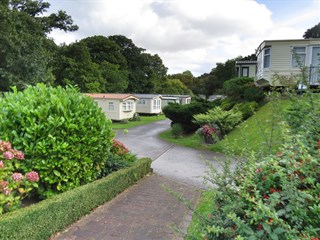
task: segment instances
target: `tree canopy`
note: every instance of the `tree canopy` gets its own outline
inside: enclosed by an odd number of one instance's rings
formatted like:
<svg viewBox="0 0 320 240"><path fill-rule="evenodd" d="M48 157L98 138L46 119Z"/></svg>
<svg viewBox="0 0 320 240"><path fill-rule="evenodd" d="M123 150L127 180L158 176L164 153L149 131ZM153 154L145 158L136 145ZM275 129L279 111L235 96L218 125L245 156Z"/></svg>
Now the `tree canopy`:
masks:
<svg viewBox="0 0 320 240"><path fill-rule="evenodd" d="M315 38L320 38L320 22L313 27L309 29L307 29L303 36L304 39Z"/></svg>

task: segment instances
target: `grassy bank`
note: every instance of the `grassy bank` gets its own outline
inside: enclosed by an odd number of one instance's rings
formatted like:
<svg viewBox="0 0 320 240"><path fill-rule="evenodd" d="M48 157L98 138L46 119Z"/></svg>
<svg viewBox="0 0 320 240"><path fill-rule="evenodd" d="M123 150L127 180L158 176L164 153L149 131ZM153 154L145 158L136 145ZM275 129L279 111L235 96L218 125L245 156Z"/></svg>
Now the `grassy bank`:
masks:
<svg viewBox="0 0 320 240"><path fill-rule="evenodd" d="M118 122L113 122L112 124L112 128L115 129L127 129L138 126L147 124L158 121L166 119L165 115L156 115L152 116L140 116L140 121L130 121L126 123Z"/></svg>
<svg viewBox="0 0 320 240"><path fill-rule="evenodd" d="M279 124L279 118L281 114L290 102L283 100L279 101L273 101L268 103L262 107L251 117L237 127L231 132L221 141L213 145L208 145L204 144L202 138L196 134L175 138L171 134L171 130L161 133L160 137L165 140L178 145L200 149L204 149L219 152L231 151L238 155L242 150L249 151L260 151L264 153L276 152L279 145L282 141Z"/></svg>

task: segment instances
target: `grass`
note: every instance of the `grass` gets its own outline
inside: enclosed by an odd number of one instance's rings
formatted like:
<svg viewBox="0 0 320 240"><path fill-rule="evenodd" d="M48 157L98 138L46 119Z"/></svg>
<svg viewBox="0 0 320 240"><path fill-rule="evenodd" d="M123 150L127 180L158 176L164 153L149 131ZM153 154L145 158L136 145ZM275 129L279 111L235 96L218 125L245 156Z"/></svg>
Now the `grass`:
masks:
<svg viewBox="0 0 320 240"><path fill-rule="evenodd" d="M201 197L197 206L196 212L192 216L192 224L189 225L187 232L187 240L192 239L203 239L203 236L201 236L199 230L201 226L201 222L200 217L208 218L208 215L212 213L211 212L213 208L212 204L212 200L214 193L213 191L206 191L202 193Z"/></svg>
<svg viewBox="0 0 320 240"><path fill-rule="evenodd" d="M127 123L116 122L112 123L112 128L115 129L127 129L138 126L147 124L158 121L166 119L165 115L154 115L152 116L140 116L141 121L130 121Z"/></svg>
<svg viewBox="0 0 320 240"><path fill-rule="evenodd" d="M217 152L232 152L239 155L243 151L259 151L265 154L276 152L278 147L282 140L279 124L279 117L281 113L288 105L290 101L283 100L278 101L273 101L268 103L262 107L251 117L241 124L231 132L221 141L213 145L208 145L204 144L200 136L195 134L174 139L171 135L170 130L160 134L160 137L165 140L175 144L198 149L204 149Z"/></svg>

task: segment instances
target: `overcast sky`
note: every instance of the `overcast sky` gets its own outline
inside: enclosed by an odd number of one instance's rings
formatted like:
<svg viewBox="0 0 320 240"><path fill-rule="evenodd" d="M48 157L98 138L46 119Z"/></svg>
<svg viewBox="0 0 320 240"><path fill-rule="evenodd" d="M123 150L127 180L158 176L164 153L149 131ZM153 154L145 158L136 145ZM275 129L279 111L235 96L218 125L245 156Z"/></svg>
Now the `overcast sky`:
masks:
<svg viewBox="0 0 320 240"><path fill-rule="evenodd" d="M71 15L75 24L79 25L79 30L73 33L65 33L61 31L55 31L50 35L58 43L70 43L93 35L123 35L132 40L136 46L146 49L146 52L159 55L163 61L164 65L169 68L168 73L180 73L189 69L195 77L208 72L215 67L217 62L224 62L240 55L244 56L252 54L261 42L268 39L300 39L306 30L320 22L320 0L177 0L48 0L51 5L49 12L56 12L61 9Z"/></svg>

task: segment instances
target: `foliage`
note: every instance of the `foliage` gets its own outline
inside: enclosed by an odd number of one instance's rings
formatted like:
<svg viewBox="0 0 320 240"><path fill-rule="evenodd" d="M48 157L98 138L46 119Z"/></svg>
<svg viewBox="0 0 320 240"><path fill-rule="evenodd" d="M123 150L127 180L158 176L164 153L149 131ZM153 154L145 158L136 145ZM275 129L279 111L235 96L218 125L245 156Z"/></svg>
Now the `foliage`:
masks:
<svg viewBox="0 0 320 240"><path fill-rule="evenodd" d="M252 153L247 153L246 157L241 157L234 171L231 170L231 160L225 162L222 173L215 169L211 169L211 174L207 179L216 187L212 190L212 209L209 215L200 217L201 221L199 229L203 237L207 239L318 239L320 232L319 226L320 218L320 196L320 166L319 159L320 149L319 118L319 97L308 92L303 97L289 94L291 103L284 118L275 121L281 128L284 138L283 143L277 153L262 157ZM300 117L303 118L303 126L301 121Z"/></svg>
<svg viewBox="0 0 320 240"><path fill-rule="evenodd" d="M99 176L99 178L106 176L111 173L118 170L132 165L132 164L136 159L135 155L131 154L124 144L121 142L115 139L113 139L113 141L112 146L110 150L110 154L105 162L105 164Z"/></svg>
<svg viewBox="0 0 320 240"><path fill-rule="evenodd" d="M20 166L25 172L34 169L40 173L40 178L39 193L42 197L46 197L56 193L65 191L92 181L96 179L109 154L109 150L112 144L111 140L113 136L111 129L111 124L94 101L88 97L82 95L75 89L71 87L64 89L61 87L55 88L47 87L42 84L32 87L28 87L25 91L21 92L6 93L4 98L0 100L0 107L2 111L0 118L0 134L3 139L9 140L19 149L24 149L26 157L31 160Z"/></svg>
<svg viewBox="0 0 320 240"><path fill-rule="evenodd" d="M11 143L0 140L0 204L0 215L2 214L20 207L21 200L27 196L29 192L38 187L39 176L37 172L33 171L28 172L24 175L19 172L15 172L15 167L19 169L20 161L24 160L24 153L13 148L12 149Z"/></svg>
<svg viewBox="0 0 320 240"><path fill-rule="evenodd" d="M183 85L184 91L187 93L177 93L178 94L190 94L190 92L192 92L199 87L198 86L196 79L190 71L183 71L185 72L169 75L168 76L168 83L170 83L175 85L179 84L180 85L176 80L180 80L178 81L182 83L182 86L179 86L180 89ZM175 93L165 92L162 93L171 94L177 94Z"/></svg>
<svg viewBox="0 0 320 240"><path fill-rule="evenodd" d="M179 79L168 79L161 83L159 90L158 88L158 91L159 93L166 94L185 95L190 95L192 94L191 90L186 87Z"/></svg>
<svg viewBox="0 0 320 240"><path fill-rule="evenodd" d="M106 177L93 182L42 201L34 205L4 215L0 217L0 225L1 239L5 240L14 239L31 239L36 240L49 239L55 233L65 228L87 214L93 209L110 200L150 172L151 160L146 158L138 161L128 168L120 170L111 174Z"/></svg>
<svg viewBox="0 0 320 240"><path fill-rule="evenodd" d="M74 25L71 17L62 11L44 16L50 4L42 1L10 0L0 2L0 50L1 54L0 69L1 80L0 83L0 90L9 92L10 86L14 85L21 89L25 88L28 85L34 85L39 82L43 82L47 84L52 84L54 79L51 70L52 64L51 60L57 48L54 42L46 36L54 29L61 29L65 31L75 31L78 27Z"/></svg>
<svg viewBox="0 0 320 240"><path fill-rule="evenodd" d="M254 101L258 102L262 101L265 97L264 92L259 88L254 85L254 83L253 78L245 77L242 77L238 78L234 78L223 83L223 91L224 93L235 101Z"/></svg>
<svg viewBox="0 0 320 240"><path fill-rule="evenodd" d="M200 125L197 123L193 122L194 118L193 119L193 115L201 113L204 113L214 106L215 103L211 103L207 101L196 100L194 101L193 101L189 104L181 105L177 103L170 103L166 106L163 108L163 112L167 118L169 118L172 122L172 124L179 123L185 132L191 132L197 130Z"/></svg>
<svg viewBox="0 0 320 240"><path fill-rule="evenodd" d="M204 138L205 142L205 143L212 144L217 142L221 136L220 131L217 125L213 124L205 124L195 132Z"/></svg>
<svg viewBox="0 0 320 240"><path fill-rule="evenodd" d="M171 133L174 138L178 138L182 136L183 132L183 128L182 127L179 123L174 123L176 124L172 124L171 129Z"/></svg>
<svg viewBox="0 0 320 240"><path fill-rule="evenodd" d="M222 137L224 136L232 130L236 125L240 123L242 119L242 115L241 112L234 109L228 110L230 111L225 111L220 107L215 107L214 109L210 109L207 113L203 114L197 114L193 116L195 120L194 120L197 124L201 125L208 124L213 124L217 125L221 132Z"/></svg>
<svg viewBox="0 0 320 240"><path fill-rule="evenodd" d="M313 27L309 29L307 29L303 36L304 39L315 38L320 38L320 22Z"/></svg>
<svg viewBox="0 0 320 240"><path fill-rule="evenodd" d="M238 167L233 173L230 169L230 162L225 163L222 174L213 169L208 179L217 188L211 191L214 192L212 200L213 206L210 214L202 217L201 233L208 239L301 239L305 238L309 239L319 236L318 224L320 220L319 215L319 163L317 157L312 155L314 147L310 148L305 146L304 142L296 138L287 141L282 150L278 154L264 158L260 163L253 156L248 162L238 165Z"/></svg>
<svg viewBox="0 0 320 240"><path fill-rule="evenodd" d="M245 120L252 116L255 112L258 109L259 105L258 103L253 101L254 102L247 102L239 103L234 105L234 108L238 110L242 113L242 117L244 121Z"/></svg>

